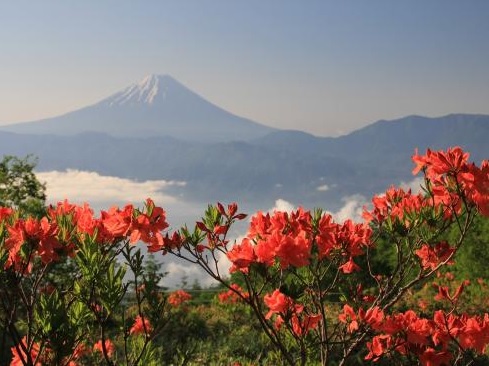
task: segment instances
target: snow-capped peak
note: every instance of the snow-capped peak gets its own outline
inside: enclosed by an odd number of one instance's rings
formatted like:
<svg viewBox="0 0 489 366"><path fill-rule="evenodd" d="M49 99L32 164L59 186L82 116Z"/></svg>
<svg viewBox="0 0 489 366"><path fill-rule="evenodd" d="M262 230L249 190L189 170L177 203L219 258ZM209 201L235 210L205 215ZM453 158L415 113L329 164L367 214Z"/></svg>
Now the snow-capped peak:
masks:
<svg viewBox="0 0 489 366"><path fill-rule="evenodd" d="M110 106L117 105L145 104L152 105L158 95L162 99L166 99L168 87L164 81L171 77L154 75L148 75L139 82L130 86L121 92L115 95L109 103Z"/></svg>

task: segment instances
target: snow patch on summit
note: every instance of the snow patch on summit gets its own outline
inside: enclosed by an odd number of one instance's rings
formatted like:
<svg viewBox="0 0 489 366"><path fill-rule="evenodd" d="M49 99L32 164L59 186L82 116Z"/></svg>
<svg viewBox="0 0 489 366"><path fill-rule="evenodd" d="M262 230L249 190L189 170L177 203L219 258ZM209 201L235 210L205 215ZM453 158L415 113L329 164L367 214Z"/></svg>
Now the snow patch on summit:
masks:
<svg viewBox="0 0 489 366"><path fill-rule="evenodd" d="M151 105L162 88L161 93L162 98L166 99L168 89L167 85L161 88L160 81L160 78L156 75L149 75L138 83L130 86L123 91L114 96L114 98L109 102L109 106L138 104L146 104Z"/></svg>

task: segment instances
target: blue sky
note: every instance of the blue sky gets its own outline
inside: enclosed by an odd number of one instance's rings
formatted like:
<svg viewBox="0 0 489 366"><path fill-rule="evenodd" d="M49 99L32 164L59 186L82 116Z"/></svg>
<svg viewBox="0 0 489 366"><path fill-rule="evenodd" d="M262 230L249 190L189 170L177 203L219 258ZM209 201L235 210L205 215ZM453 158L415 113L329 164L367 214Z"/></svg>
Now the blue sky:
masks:
<svg viewBox="0 0 489 366"><path fill-rule="evenodd" d="M489 113L489 1L413 0L302 1L272 0L232 1L228 0L142 1L109 0L103 1L19 1L0 1L0 124L38 119L63 113L91 104L152 73L169 74L210 101L234 113L274 127L303 130L323 136L345 133L380 119L391 119L413 114L436 116L457 112L472 113Z"/></svg>

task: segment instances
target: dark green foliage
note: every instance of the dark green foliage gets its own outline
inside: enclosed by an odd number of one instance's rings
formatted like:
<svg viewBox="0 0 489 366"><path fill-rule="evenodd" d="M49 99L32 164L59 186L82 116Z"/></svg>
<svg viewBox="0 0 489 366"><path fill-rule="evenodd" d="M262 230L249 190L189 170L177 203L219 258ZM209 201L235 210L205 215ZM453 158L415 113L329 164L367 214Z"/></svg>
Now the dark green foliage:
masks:
<svg viewBox="0 0 489 366"><path fill-rule="evenodd" d="M161 280L168 274L162 271L163 263L158 261L153 253L150 252L145 255L144 262L143 276L145 284L150 286L153 289L159 291L164 291L168 289L160 285Z"/></svg>
<svg viewBox="0 0 489 366"><path fill-rule="evenodd" d="M489 279L489 220L480 216L476 216L473 223L470 231L468 232L464 242L457 253L455 263L453 267L449 268L450 271L456 272L458 278L463 279L475 280L478 278ZM448 242L452 243L455 236L455 229L448 234Z"/></svg>
<svg viewBox="0 0 489 366"><path fill-rule="evenodd" d="M195 344L195 349L191 364L194 365L201 363L214 365L231 364L236 361L240 361L244 365L248 363L261 364L266 359L273 348L269 341L264 335L258 323L251 312L249 308L241 304L231 304L225 305L214 303L203 306L197 306L191 310L204 321L206 333L200 333L201 337Z"/></svg>
<svg viewBox="0 0 489 366"><path fill-rule="evenodd" d="M379 237L376 243L376 247L370 251L371 266L373 274L387 275L391 273L394 269L396 261L396 248L395 243L392 242L390 238L386 237Z"/></svg>
<svg viewBox="0 0 489 366"><path fill-rule="evenodd" d="M0 163L0 205L5 206L18 208L29 214L36 216L41 216L44 212L46 196L45 191L45 185L40 182L33 171L37 163L36 159L29 155L22 159L14 156L6 155Z"/></svg>

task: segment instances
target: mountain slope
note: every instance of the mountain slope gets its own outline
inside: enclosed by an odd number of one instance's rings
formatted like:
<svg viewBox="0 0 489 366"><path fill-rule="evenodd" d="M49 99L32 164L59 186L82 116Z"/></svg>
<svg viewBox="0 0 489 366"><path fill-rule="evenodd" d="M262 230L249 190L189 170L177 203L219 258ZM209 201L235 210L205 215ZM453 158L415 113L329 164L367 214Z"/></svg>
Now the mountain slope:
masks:
<svg viewBox="0 0 489 366"><path fill-rule="evenodd" d="M260 146L265 146L278 152L288 149L293 149L304 156L312 155L319 156L339 156L348 161L361 165L369 166L383 164L389 173L401 174L416 148L423 153L427 148L436 149L444 149L457 145L462 147L471 153L471 159L478 162L483 159L489 159L489 115L467 114L452 114L447 116L432 118L417 116L410 116L390 121L379 121L346 135L335 138L321 138L295 131L277 131L252 142Z"/></svg>
<svg viewBox="0 0 489 366"><path fill-rule="evenodd" d="M383 155L393 151L412 153L413 148L417 147L422 150L427 148L438 149L456 145L469 146L474 150L473 154L480 149L485 149L489 132L489 116L474 114L453 114L445 116L432 118L418 116L410 116L391 121L380 121L341 137L336 140L336 146L351 146L353 153L368 150L377 155Z"/></svg>
<svg viewBox="0 0 489 366"><path fill-rule="evenodd" d="M144 78L141 82L134 84L96 104L57 117L31 122L2 126L1 130L10 132L34 134L71 135L86 132L95 132L104 133L117 137L142 137L169 136L183 140L215 142L222 141L249 140L263 136L275 130L274 129L232 114L207 101L169 76L150 75Z"/></svg>

